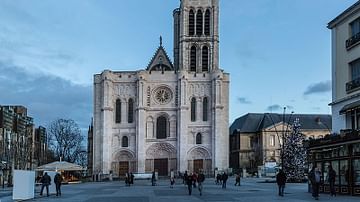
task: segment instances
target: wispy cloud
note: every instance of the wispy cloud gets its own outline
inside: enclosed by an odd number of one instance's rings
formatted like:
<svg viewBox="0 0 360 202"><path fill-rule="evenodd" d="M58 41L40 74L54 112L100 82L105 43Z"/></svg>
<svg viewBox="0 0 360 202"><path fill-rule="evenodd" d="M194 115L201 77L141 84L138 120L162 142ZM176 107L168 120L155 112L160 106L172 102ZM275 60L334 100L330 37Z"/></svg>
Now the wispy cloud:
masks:
<svg viewBox="0 0 360 202"><path fill-rule="evenodd" d="M75 120L82 129L86 128L90 121L92 114L92 87L77 85L69 81L56 76L41 74L33 74L28 72L22 68L11 63L10 62L0 61L0 70L1 74L0 85L0 104L5 105L22 105L28 108L30 114L35 120L36 124L46 125L53 120L57 118L70 118Z"/></svg>
<svg viewBox="0 0 360 202"><path fill-rule="evenodd" d="M237 99L239 103L244 104L252 104L252 102L246 98L244 97L238 97Z"/></svg>
<svg viewBox="0 0 360 202"><path fill-rule="evenodd" d="M304 93L304 95L317 94L319 94L329 92L331 91L331 82L329 79L328 81L324 81L317 83L309 85Z"/></svg>
<svg viewBox="0 0 360 202"><path fill-rule="evenodd" d="M279 111L283 109L283 107L277 104L273 104L275 105L271 105L266 108L267 111L272 111L270 112L275 111Z"/></svg>

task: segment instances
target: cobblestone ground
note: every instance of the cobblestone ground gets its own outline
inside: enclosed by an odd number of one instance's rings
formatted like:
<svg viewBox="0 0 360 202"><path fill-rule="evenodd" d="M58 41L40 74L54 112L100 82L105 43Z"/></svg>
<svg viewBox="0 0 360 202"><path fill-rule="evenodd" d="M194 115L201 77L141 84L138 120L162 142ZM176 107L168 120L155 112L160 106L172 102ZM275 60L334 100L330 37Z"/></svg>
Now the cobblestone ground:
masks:
<svg viewBox="0 0 360 202"><path fill-rule="evenodd" d="M39 191L40 187L36 187L35 199L26 201L64 201L69 202L73 201L92 202L104 201L109 202L181 202L197 201L222 202L238 201L243 202L260 202L283 201L303 202L306 201L315 201L307 191L307 184L287 184L284 197L277 196L277 187L275 183L265 183L260 179L242 179L241 186L234 187L234 178L228 181L227 189L222 189L221 186L215 184L213 179L208 178L205 182L202 197L197 189L193 189L193 194L189 197L186 185L182 185L180 180L175 181L178 182L173 189L169 187L169 180L162 180L158 181L158 186L151 186L151 182L147 180L135 181L135 185L127 188L122 181L104 182L95 182L78 184L62 185L62 196L57 198L54 194L48 197L39 197ZM344 196L331 197L327 194L320 194L320 201L339 201L344 202L359 201L360 197ZM1 188L0 191L1 202L6 202L11 201L11 192L7 194L4 191L1 195Z"/></svg>

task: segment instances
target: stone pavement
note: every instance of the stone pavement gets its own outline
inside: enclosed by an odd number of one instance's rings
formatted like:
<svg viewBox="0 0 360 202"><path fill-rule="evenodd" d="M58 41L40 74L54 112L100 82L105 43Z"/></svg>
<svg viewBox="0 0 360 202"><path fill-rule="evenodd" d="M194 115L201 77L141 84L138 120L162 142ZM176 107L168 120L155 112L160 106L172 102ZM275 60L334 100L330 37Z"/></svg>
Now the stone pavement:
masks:
<svg viewBox="0 0 360 202"><path fill-rule="evenodd" d="M222 189L220 185L215 185L214 180L207 178L205 181L203 194L201 197L197 189L193 189L193 195L189 196L185 185L182 185L180 179L176 180L177 183L173 189L169 188L169 180L158 180L158 186L151 186L151 182L148 180L135 181L135 185L130 187L124 186L124 181L102 182L95 182L78 184L62 185L62 197L57 197L54 195L42 197L39 196L40 187L36 187L36 198L28 201L63 201L69 202L73 201L94 202L104 201L109 202L186 202L192 201L227 202L233 201L248 202L260 202L283 201L303 202L306 201L315 201L307 191L307 184L287 184L285 191L285 197L281 197L277 196L277 187L275 183L260 183L264 181L254 178L242 179L241 186L235 187L233 177L228 182L227 189ZM360 197L344 196L331 197L327 194L320 194L320 201L337 201L346 202L359 201ZM6 202L11 201L12 195L1 197L1 202Z"/></svg>

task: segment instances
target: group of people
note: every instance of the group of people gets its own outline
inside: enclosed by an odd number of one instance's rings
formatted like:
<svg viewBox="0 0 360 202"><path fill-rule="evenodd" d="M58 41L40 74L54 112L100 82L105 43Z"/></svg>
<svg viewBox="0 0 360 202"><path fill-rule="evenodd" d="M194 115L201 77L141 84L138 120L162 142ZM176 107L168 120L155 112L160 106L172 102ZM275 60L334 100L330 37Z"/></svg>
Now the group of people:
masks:
<svg viewBox="0 0 360 202"><path fill-rule="evenodd" d="M223 174L218 173L216 176L216 181L214 182L218 185L222 185L222 188L225 189L226 189L226 185L228 178L228 176L226 172L221 173ZM240 185L240 178L238 179L239 181L239 187ZM235 185L236 187L236 184Z"/></svg>
<svg viewBox="0 0 360 202"><path fill-rule="evenodd" d="M193 186L195 189L197 186L201 197L203 188L203 183L205 180L205 176L201 170L199 173L196 172L188 174L186 170L183 176L183 183L187 185L188 187L188 192L190 196L192 194L192 190Z"/></svg>
<svg viewBox="0 0 360 202"><path fill-rule="evenodd" d="M43 191L45 187L46 188L47 198L49 195L49 185L51 185L51 177L45 172L43 176L41 178L39 177L40 180L39 180L42 185L40 193L41 197L43 195ZM61 184L63 179L61 175L58 172L54 177L54 181L56 188L56 196L61 196Z"/></svg>
<svg viewBox="0 0 360 202"><path fill-rule="evenodd" d="M319 190L321 183L321 176L322 174L320 170L315 165L309 173L308 178L310 182L312 190L312 196L313 196L315 200L319 200ZM330 190L330 195L332 196L336 196L335 183L336 176L336 172L332 167L331 165L328 166L328 170L327 181L329 182ZM284 196L284 192L286 181L287 180L286 175L283 170L280 169L276 177L276 179L278 186L278 195L280 196Z"/></svg>
<svg viewBox="0 0 360 202"><path fill-rule="evenodd" d="M126 173L125 174L125 185L127 186L131 186L129 185L134 184L134 177L133 173L129 172L131 173L128 172Z"/></svg>

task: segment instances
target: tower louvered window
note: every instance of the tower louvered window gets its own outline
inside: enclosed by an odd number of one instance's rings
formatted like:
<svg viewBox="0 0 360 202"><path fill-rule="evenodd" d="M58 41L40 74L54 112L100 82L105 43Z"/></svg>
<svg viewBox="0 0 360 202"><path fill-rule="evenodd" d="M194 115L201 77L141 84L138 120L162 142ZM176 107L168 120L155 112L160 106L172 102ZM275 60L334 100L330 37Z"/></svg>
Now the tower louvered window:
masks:
<svg viewBox="0 0 360 202"><path fill-rule="evenodd" d="M203 32L203 14L201 10L199 10L197 11L196 20L196 34L197 36L201 36Z"/></svg>
<svg viewBox="0 0 360 202"><path fill-rule="evenodd" d="M115 113L115 123L121 123L121 100L119 99L116 100Z"/></svg>
<svg viewBox="0 0 360 202"><path fill-rule="evenodd" d="M133 99L130 98L128 104L128 123L133 123L134 111L134 103Z"/></svg>
<svg viewBox="0 0 360 202"><path fill-rule="evenodd" d="M203 100L203 121L208 121L208 99L206 96Z"/></svg>
<svg viewBox="0 0 360 202"><path fill-rule="evenodd" d="M196 60L196 47L194 46L192 46L190 52L190 71L196 71L196 65L197 61Z"/></svg>
<svg viewBox="0 0 360 202"><path fill-rule="evenodd" d="M195 34L195 14L193 10L190 10L189 15L189 35L192 36Z"/></svg>
<svg viewBox="0 0 360 202"><path fill-rule="evenodd" d="M206 46L205 45L202 49L202 71L205 72L209 70L209 61L208 63L209 58L208 54L209 50L208 52L208 47Z"/></svg>
<svg viewBox="0 0 360 202"><path fill-rule="evenodd" d="M208 8L205 13L205 27L204 25L205 29L205 35L208 36L210 35L210 11Z"/></svg>
<svg viewBox="0 0 360 202"><path fill-rule="evenodd" d="M194 122L196 121L196 100L197 99L193 98L191 100L191 121Z"/></svg>

